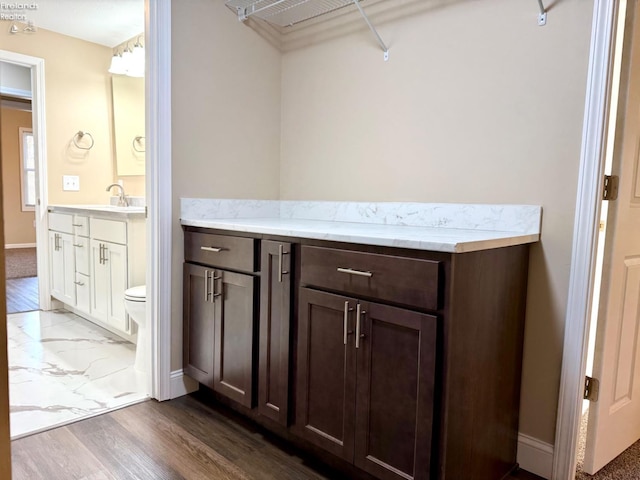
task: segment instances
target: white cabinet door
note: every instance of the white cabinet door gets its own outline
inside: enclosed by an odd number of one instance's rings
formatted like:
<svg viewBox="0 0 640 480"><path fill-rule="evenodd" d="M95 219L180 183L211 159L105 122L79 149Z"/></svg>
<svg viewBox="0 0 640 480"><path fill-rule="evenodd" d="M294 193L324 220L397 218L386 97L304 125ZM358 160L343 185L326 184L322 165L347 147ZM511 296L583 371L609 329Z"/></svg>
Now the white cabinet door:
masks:
<svg viewBox="0 0 640 480"><path fill-rule="evenodd" d="M91 264L90 285L91 315L101 321L107 323L109 315L109 304L110 288L109 269L107 264L104 260L104 243L93 239L90 242L90 260Z"/></svg>
<svg viewBox="0 0 640 480"><path fill-rule="evenodd" d="M49 231L50 261L51 266L50 277L51 287L50 294L55 298L70 306L76 306L75 263L75 259L72 235L53 231Z"/></svg>
<svg viewBox="0 0 640 480"><path fill-rule="evenodd" d="M124 294L128 284L127 279L127 246L110 243L105 243L105 249L104 253L107 266L109 270L110 286L110 299L108 323L118 329L130 333L129 324L124 304Z"/></svg>
<svg viewBox="0 0 640 480"><path fill-rule="evenodd" d="M127 275L127 247L123 245L91 240L91 273L90 280L91 290L90 294L91 300L91 315L123 332L130 333L129 323L124 305L124 292L128 286Z"/></svg>

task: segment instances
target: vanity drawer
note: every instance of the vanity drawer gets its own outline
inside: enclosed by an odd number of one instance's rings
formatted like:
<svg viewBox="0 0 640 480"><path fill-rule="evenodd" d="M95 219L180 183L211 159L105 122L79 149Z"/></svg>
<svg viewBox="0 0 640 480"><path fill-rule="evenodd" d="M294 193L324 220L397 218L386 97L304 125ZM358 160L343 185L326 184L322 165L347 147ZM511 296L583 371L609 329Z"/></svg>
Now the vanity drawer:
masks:
<svg viewBox="0 0 640 480"><path fill-rule="evenodd" d="M185 261L192 262L223 268L227 268L245 271L253 272L257 271L256 245L257 239L192 232L185 232L184 240L185 242Z"/></svg>
<svg viewBox="0 0 640 480"><path fill-rule="evenodd" d="M336 291L378 299L400 304L413 306L435 311L439 306L439 262L435 261L320 247L302 246L301 253L301 285L314 286Z"/></svg>
<svg viewBox="0 0 640 480"><path fill-rule="evenodd" d="M89 276L81 274L76 272L75 276L76 294L76 308L80 311L86 313L90 313L90 285Z"/></svg>
<svg viewBox="0 0 640 480"><path fill-rule="evenodd" d="M73 234L88 237L89 235L89 217L82 215L74 215L72 225L74 230Z"/></svg>
<svg viewBox="0 0 640 480"><path fill-rule="evenodd" d="M90 246L88 238L76 236L73 243L75 259L76 271L77 272L85 275L89 275L89 259L90 251L89 253Z"/></svg>
<svg viewBox="0 0 640 480"><path fill-rule="evenodd" d="M59 213L49 212L48 216L49 224L49 229L55 231L72 234L73 232L73 216L70 214Z"/></svg>
<svg viewBox="0 0 640 480"><path fill-rule="evenodd" d="M127 227L126 222L94 218L90 218L89 224L92 238L98 240L121 244L127 244Z"/></svg>

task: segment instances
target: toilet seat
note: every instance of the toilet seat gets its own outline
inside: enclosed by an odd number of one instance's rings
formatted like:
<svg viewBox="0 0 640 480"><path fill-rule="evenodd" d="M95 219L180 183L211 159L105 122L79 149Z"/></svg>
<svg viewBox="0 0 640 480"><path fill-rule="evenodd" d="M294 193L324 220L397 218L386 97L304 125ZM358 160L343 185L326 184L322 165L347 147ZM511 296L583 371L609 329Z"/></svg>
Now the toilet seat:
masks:
<svg viewBox="0 0 640 480"><path fill-rule="evenodd" d="M133 302L146 302L146 285L141 285L143 286L138 286L127 289L124 293L124 299Z"/></svg>

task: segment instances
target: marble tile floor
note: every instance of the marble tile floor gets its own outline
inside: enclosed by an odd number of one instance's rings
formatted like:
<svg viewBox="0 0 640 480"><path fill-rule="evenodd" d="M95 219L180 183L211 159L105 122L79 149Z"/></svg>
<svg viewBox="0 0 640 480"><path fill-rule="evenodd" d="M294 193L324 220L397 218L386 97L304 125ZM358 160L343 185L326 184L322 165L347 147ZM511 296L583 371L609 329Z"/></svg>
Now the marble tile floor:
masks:
<svg viewBox="0 0 640 480"><path fill-rule="evenodd" d="M133 369L135 357L135 345L72 313L62 310L50 311L34 311L7 315L9 374L10 417L11 438L15 439L104 413L147 399L146 382L144 376Z"/></svg>

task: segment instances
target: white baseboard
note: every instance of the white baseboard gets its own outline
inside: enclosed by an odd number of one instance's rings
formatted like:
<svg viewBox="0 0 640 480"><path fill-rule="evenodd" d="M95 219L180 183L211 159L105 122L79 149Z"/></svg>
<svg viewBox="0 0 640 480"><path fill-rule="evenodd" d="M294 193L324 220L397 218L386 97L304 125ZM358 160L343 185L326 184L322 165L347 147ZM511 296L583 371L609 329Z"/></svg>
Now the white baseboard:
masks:
<svg viewBox="0 0 640 480"><path fill-rule="evenodd" d="M541 441L537 439L521 433L518 436L518 442L517 461L521 469L531 472L546 479L550 479L552 474L554 449L553 445Z"/></svg>
<svg viewBox="0 0 640 480"><path fill-rule="evenodd" d="M36 243L26 243L22 244L5 244L5 249L13 249L30 248L34 248L36 247Z"/></svg>
<svg viewBox="0 0 640 480"><path fill-rule="evenodd" d="M170 399L176 398L193 392L198 390L199 386L198 382L189 377L184 374L182 369L171 372L170 379Z"/></svg>

